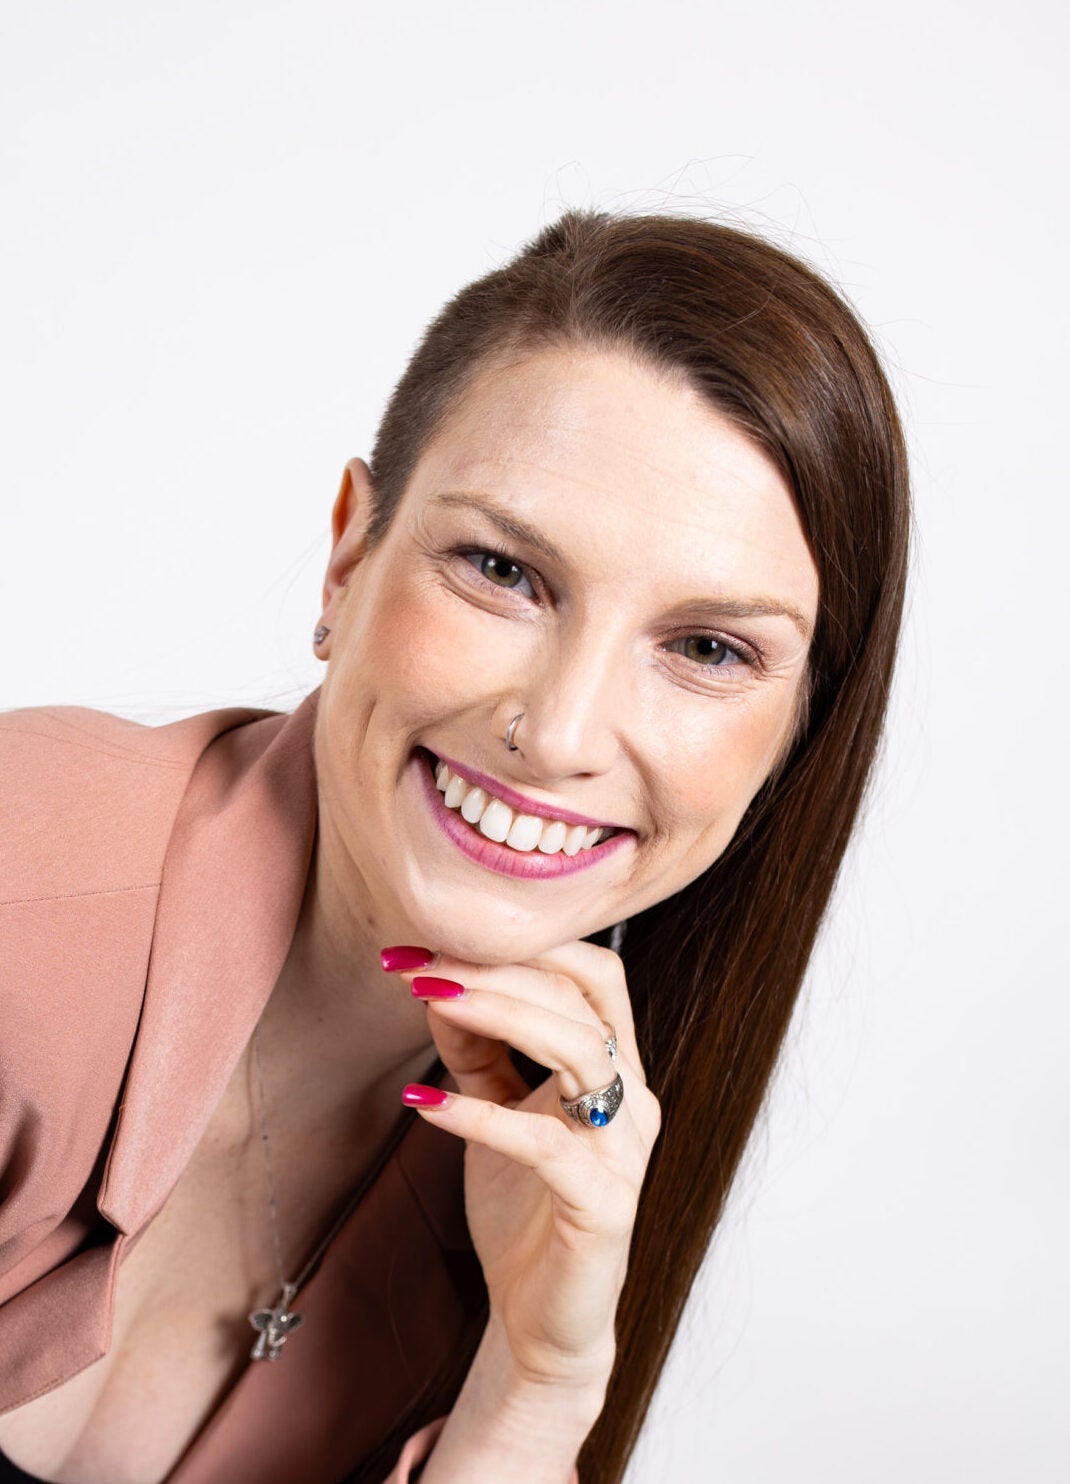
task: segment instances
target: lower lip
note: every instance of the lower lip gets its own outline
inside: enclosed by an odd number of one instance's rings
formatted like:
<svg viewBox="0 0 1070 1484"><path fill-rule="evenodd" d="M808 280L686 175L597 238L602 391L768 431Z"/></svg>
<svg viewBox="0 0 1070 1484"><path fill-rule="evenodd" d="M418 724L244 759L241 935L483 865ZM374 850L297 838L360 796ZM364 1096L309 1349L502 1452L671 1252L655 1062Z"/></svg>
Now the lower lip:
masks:
<svg viewBox="0 0 1070 1484"><path fill-rule="evenodd" d="M628 844L632 837L630 832L624 831L599 844L570 857L563 852L547 855L538 851L522 852L484 837L455 810L448 809L435 783L427 753L416 751L413 759L433 816L443 831L468 858L498 874L529 879L547 879L571 875L597 865Z"/></svg>

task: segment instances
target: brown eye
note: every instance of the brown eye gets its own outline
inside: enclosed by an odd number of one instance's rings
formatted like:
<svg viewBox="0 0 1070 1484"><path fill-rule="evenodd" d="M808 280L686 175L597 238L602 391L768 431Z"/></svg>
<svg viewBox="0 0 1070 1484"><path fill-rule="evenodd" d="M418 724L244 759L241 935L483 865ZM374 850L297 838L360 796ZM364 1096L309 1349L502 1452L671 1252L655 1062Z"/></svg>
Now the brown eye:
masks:
<svg viewBox="0 0 1070 1484"><path fill-rule="evenodd" d="M497 585L510 588L518 585L523 578L523 572L517 564L509 559L494 553L487 553L482 556L479 566L482 575Z"/></svg>
<svg viewBox="0 0 1070 1484"><path fill-rule="evenodd" d="M720 666L728 656L736 653L726 645L711 636L695 635L687 638L684 642L683 651L687 658L708 667Z"/></svg>
<svg viewBox="0 0 1070 1484"><path fill-rule="evenodd" d="M517 590L520 595L534 601L537 596L526 568L503 552L485 548L468 547L455 549L453 555L462 560L479 575L483 582L504 590Z"/></svg>

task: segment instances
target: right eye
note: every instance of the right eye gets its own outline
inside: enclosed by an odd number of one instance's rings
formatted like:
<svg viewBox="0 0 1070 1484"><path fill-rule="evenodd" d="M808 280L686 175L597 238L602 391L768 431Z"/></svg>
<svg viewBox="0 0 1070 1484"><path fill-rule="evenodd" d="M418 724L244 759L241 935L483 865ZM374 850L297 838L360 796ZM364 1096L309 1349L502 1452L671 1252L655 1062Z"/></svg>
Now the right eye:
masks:
<svg viewBox="0 0 1070 1484"><path fill-rule="evenodd" d="M523 583L527 583L528 590L525 596L535 597L534 592L523 568L505 553L481 549L475 549L462 552L462 556L480 575L486 582L499 588L508 589L518 588Z"/></svg>

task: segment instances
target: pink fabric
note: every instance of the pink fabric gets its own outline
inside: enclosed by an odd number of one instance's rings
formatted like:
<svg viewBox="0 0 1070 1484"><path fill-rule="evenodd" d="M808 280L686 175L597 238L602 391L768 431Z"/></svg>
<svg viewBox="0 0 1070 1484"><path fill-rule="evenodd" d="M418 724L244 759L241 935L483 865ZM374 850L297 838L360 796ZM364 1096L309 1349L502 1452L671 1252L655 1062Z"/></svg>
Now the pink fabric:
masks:
<svg viewBox="0 0 1070 1484"><path fill-rule="evenodd" d="M231 707L155 729L82 708L45 708L0 714L0 1328L0 1413L59 1385L110 1350L113 1295L125 1254L162 1206L211 1115L277 977L296 924L315 835L317 804L312 739L318 691L289 716ZM299 1298L306 1321L277 1365L249 1365L170 1474L168 1484L334 1484L371 1454L458 1344L486 1297L463 1211L463 1143L399 1106L398 1120L360 1201ZM410 1437L406 1479L436 1438L440 1420Z"/></svg>

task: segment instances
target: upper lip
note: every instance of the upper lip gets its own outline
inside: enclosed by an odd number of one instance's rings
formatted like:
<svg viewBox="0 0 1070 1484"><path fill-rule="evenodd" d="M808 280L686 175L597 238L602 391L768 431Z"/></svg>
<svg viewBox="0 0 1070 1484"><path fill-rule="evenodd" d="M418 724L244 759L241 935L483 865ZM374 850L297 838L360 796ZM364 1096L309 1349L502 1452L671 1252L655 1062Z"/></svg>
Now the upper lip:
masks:
<svg viewBox="0 0 1070 1484"><path fill-rule="evenodd" d="M441 753L436 752L431 755L447 765L452 773L456 774L469 783L479 787L519 812L570 824L607 829L622 830L627 827L592 818L559 806L552 806L532 800L503 783L473 767L461 764Z"/></svg>

